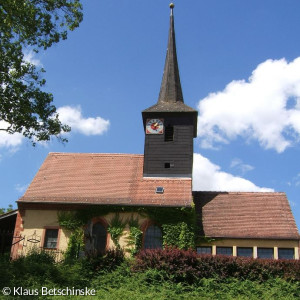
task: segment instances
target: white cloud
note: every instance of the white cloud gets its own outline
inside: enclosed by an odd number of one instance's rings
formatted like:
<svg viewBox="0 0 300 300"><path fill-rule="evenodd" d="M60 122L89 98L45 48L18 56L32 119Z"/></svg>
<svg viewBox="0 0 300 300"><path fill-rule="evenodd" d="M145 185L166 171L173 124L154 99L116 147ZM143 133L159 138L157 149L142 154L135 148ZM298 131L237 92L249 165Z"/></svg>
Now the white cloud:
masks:
<svg viewBox="0 0 300 300"><path fill-rule="evenodd" d="M0 130L0 147L11 148L15 149L22 144L24 138L22 134L18 133L13 134L9 134L5 131ZM0 129L4 129L8 128L8 123L4 121L0 121Z"/></svg>
<svg viewBox="0 0 300 300"><path fill-rule="evenodd" d="M78 132L85 135L100 135L105 133L108 129L110 124L109 120L106 120L100 117L92 118L82 118L81 107L75 107L65 106L57 109L59 114L59 118L62 122L62 123L70 125L72 128L73 132ZM0 148L6 148L13 152L17 151L25 139L21 133L9 134L6 132L0 130ZM4 121L0 121L0 129L4 129L8 128L8 123ZM46 143L39 142L39 144L44 144Z"/></svg>
<svg viewBox="0 0 300 300"><path fill-rule="evenodd" d="M92 118L83 118L80 106L75 107L67 106L63 106L65 107L60 107L57 111L59 115L61 122L71 126L72 131L77 131L85 135L100 135L104 133L108 130L110 123L111 122L100 117Z"/></svg>
<svg viewBox="0 0 300 300"><path fill-rule="evenodd" d="M278 152L282 152L288 147L300 140L300 56L293 61L289 63L284 59L278 60L268 60L257 66L248 80L233 81L227 85L223 91L210 94L199 103L198 135L201 139L201 146L207 148L215 148L217 144L226 143L240 136L248 140L253 139L257 140L264 149L274 149Z"/></svg>
<svg viewBox="0 0 300 300"><path fill-rule="evenodd" d="M254 167L248 164L243 163L242 159L236 158L231 161L230 167L242 173L243 174L244 174L254 169Z"/></svg>
<svg viewBox="0 0 300 300"><path fill-rule="evenodd" d="M193 191L223 191L256 192L273 192L273 189L263 187L259 187L250 181L243 178L234 176L231 174L221 171L221 168L217 165L214 164L200 154L195 152L194 156L193 173Z"/></svg>
<svg viewBox="0 0 300 300"><path fill-rule="evenodd" d="M41 67L43 66L40 60L36 57L36 53L34 51L30 50L25 50L23 60L32 64L36 66Z"/></svg>

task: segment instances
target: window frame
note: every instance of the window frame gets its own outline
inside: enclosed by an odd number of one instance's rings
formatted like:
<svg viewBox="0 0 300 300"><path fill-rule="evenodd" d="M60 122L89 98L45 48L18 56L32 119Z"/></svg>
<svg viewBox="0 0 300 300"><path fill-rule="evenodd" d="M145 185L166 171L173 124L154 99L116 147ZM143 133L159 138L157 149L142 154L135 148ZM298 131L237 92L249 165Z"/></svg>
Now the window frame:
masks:
<svg viewBox="0 0 300 300"><path fill-rule="evenodd" d="M196 251L198 255L212 255L212 246L198 246L197 248L196 246ZM209 252L203 252L199 253L198 250L199 249L203 249L208 250L209 248Z"/></svg>
<svg viewBox="0 0 300 300"><path fill-rule="evenodd" d="M163 232L162 227L158 224L154 222L150 221L147 221L143 224L142 229L143 234L142 243L142 249L146 250L147 249L151 250L152 249L163 249ZM160 229L161 235L161 247L153 248L145 248L146 233L147 231L151 226L154 226Z"/></svg>
<svg viewBox="0 0 300 300"><path fill-rule="evenodd" d="M106 242L104 252L108 251L110 239L110 234L107 229L108 229L108 224L106 220L102 217L93 217L91 221L90 234L92 240L93 238L93 228L95 224L100 223L104 228L106 232ZM93 251L97 251L98 250L93 247Z"/></svg>
<svg viewBox="0 0 300 300"><path fill-rule="evenodd" d="M231 246L216 246L216 255L222 255L229 256L233 256L233 247ZM229 250L229 249L231 250L231 254L225 253L218 253L218 249L219 251L220 249L224 249Z"/></svg>
<svg viewBox="0 0 300 300"><path fill-rule="evenodd" d="M45 226L43 231L42 248L42 249L53 250L58 250L59 248L60 236L61 230L59 226ZM50 248L45 246L47 239L47 231L50 230L57 230L56 247Z"/></svg>
<svg viewBox="0 0 300 300"><path fill-rule="evenodd" d="M278 259L295 259L295 249L293 248L278 248ZM287 250L292 250L293 252L292 258L283 257L279 257L283 255L280 255L280 251L285 251Z"/></svg>
<svg viewBox="0 0 300 300"><path fill-rule="evenodd" d="M237 247L237 253L236 251L237 257L244 257L253 258L254 254L253 247ZM240 249L241 250L251 250L251 255L243 255L239 254Z"/></svg>
<svg viewBox="0 0 300 300"><path fill-rule="evenodd" d="M260 259L274 259L274 248L270 247L257 247L257 258ZM272 257L261 257L259 254L260 251L265 251L268 250L272 250Z"/></svg>

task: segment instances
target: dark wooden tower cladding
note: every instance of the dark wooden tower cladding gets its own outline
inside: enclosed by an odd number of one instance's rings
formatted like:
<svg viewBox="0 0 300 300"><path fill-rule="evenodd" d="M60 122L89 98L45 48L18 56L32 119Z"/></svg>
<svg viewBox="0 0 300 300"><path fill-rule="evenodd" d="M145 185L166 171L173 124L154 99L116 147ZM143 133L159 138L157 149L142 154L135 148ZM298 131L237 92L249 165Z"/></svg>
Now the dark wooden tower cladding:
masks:
<svg viewBox="0 0 300 300"><path fill-rule="evenodd" d="M142 112L143 121L145 132L144 161L144 177L192 177L193 153L193 139L197 134L197 118L198 112L192 108L184 104L183 96L181 86L177 59L175 39L174 22L173 9L174 5L170 3L171 12L167 54L165 64L159 97L157 103Z"/></svg>

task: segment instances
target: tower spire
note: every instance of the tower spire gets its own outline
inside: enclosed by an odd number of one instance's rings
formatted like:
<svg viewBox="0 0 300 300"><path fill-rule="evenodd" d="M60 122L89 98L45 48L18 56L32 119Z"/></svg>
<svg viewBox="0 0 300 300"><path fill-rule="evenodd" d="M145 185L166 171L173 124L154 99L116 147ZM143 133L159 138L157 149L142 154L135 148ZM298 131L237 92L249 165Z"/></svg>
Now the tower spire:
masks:
<svg viewBox="0 0 300 300"><path fill-rule="evenodd" d="M170 5L170 22L168 42L168 46L165 63L163 76L158 100L158 104L163 102L168 103L184 102L180 80L176 49L175 35L174 24L174 17L173 13L174 5L172 2Z"/></svg>
<svg viewBox="0 0 300 300"><path fill-rule="evenodd" d="M176 48L173 11L174 7L174 3L170 3L170 22L168 42L168 46L165 63L163 75L158 100L156 104L142 111L143 114L153 112L153 113L164 112L189 112L194 114L196 119L197 111L190 107L185 104L184 103L181 85L178 66Z"/></svg>
<svg viewBox="0 0 300 300"><path fill-rule="evenodd" d="M158 100L156 104L142 111L143 124L145 132L144 159L143 173L144 177L186 177L190 178L192 176L193 156L193 138L197 136L197 111L190 107L184 104L177 61L173 12L174 4L170 3L170 23L168 45L162 81Z"/></svg>

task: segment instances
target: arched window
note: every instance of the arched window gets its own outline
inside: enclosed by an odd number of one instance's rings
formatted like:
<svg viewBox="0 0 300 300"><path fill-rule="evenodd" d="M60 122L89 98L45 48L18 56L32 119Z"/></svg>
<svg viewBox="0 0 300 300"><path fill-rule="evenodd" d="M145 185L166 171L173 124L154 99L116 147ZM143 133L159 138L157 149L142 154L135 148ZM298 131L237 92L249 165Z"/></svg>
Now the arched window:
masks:
<svg viewBox="0 0 300 300"><path fill-rule="evenodd" d="M93 225L92 233L94 244L94 248L98 253L102 253L104 252L106 248L107 238L107 232L105 227L99 222Z"/></svg>
<svg viewBox="0 0 300 300"><path fill-rule="evenodd" d="M155 249L162 248L162 233L161 228L155 225L151 225L146 229L144 237L144 249Z"/></svg>

